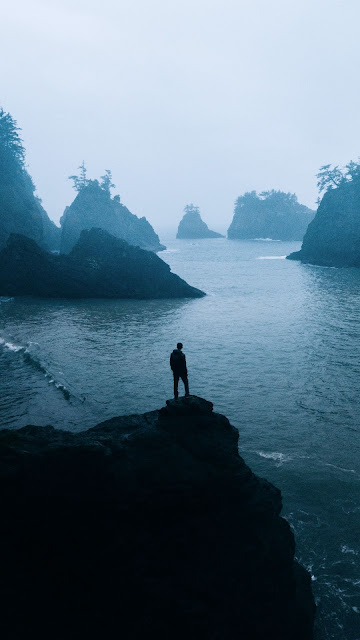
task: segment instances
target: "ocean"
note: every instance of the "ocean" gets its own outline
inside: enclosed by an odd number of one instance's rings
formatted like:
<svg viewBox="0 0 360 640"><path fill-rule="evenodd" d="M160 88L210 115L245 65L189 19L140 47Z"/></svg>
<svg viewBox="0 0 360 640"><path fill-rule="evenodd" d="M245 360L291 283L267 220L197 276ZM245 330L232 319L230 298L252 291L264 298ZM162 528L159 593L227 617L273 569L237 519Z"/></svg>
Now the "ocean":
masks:
<svg viewBox="0 0 360 640"><path fill-rule="evenodd" d="M0 427L14 429L30 424L78 431L120 414L140 413L162 407L172 395L172 379L168 357L178 341L183 342L188 365L190 392L213 402L215 411L225 414L239 430L239 452L255 473L268 479L283 491L284 514L296 534L296 558L311 571L317 607L316 640L360 640L360 460L359 429L360 407L359 383L360 365L360 270L317 267L285 260L285 256L300 248L300 243L275 241L179 240L163 237L167 250L158 255L179 275L208 294L205 298L184 300L59 300L0 298Z"/></svg>

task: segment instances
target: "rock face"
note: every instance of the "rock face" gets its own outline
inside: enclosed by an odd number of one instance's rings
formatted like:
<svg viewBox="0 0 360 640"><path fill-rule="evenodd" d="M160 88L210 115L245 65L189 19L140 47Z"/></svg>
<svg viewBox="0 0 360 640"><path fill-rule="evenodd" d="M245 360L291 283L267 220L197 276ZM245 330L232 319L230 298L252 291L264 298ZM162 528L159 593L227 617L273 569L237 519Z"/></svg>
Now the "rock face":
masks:
<svg viewBox="0 0 360 640"><path fill-rule="evenodd" d="M224 237L220 234L209 229L207 225L201 218L200 213L197 207L193 207L186 212L179 224L177 234L177 239L192 239L215 238Z"/></svg>
<svg viewBox="0 0 360 640"><path fill-rule="evenodd" d="M139 218L131 213L117 198L111 198L110 192L101 188L97 180L93 180L78 193L70 207L66 208L61 219L61 253L69 253L79 239L81 231L93 228L101 228L133 245L156 252L166 248L161 244L157 235L145 217Z"/></svg>
<svg viewBox="0 0 360 640"><path fill-rule="evenodd" d="M287 259L299 260L303 262L326 266L335 266L339 267L346 266L360 266L360 179L343 182L337 189L331 189L324 194L314 219L310 224L304 238L301 250L289 255Z"/></svg>
<svg viewBox="0 0 360 640"><path fill-rule="evenodd" d="M245 239L268 238L287 241L294 240L302 240L308 225L314 216L315 212L297 201L297 195L274 190L257 195L256 191L248 192L236 200L233 220L228 230L228 239Z"/></svg>
<svg viewBox="0 0 360 640"><path fill-rule="evenodd" d="M34 195L35 187L33 182L25 168L25 151L17 133L18 129L14 120L0 108L0 250L6 246L8 238L11 233L19 233L35 240L38 244L51 250L59 248L60 236L60 230L49 218L46 212L42 207L39 199Z"/></svg>
<svg viewBox="0 0 360 640"><path fill-rule="evenodd" d="M315 606L311 592L310 575L294 561L294 539L288 523L280 517L281 492L266 481L255 476L238 454L238 433L225 417L212 412L212 404L196 397L167 402L166 408L145 414L113 418L91 429L76 434L31 426L15 431L0 431L3 545L2 576L4 584L2 630L11 629L7 638L18 639L32 636L48 638L82 637L138 639L151 638L245 640L307 640L311 638Z"/></svg>
<svg viewBox="0 0 360 640"><path fill-rule="evenodd" d="M89 297L112 298L159 298L200 297L206 294L190 286L176 274L171 273L169 266L153 253L132 246L101 229L92 229L82 232L79 240L69 255L53 255L40 248L33 240L20 235L12 234L5 249L0 252L0 295L31 295L49 297L85 298Z"/></svg>

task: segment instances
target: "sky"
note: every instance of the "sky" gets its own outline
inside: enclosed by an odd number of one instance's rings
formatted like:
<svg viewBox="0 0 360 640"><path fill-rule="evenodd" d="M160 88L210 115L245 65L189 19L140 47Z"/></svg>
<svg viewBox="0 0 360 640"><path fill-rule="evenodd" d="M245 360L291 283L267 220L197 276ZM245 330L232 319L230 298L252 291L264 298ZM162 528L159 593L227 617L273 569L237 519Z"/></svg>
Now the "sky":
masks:
<svg viewBox="0 0 360 640"><path fill-rule="evenodd" d="M75 194L68 179L84 159L90 178L98 178L109 168L123 203L138 216L145 215L157 230L176 228L187 202L199 206L204 220L215 230L226 230L232 219L235 198L247 191L277 189L296 193L300 202L314 208L317 195L315 175L321 165L329 163L342 165L360 156L360 0L127 0L14 0L10 3L2 0L0 30L0 105L17 120L25 146L28 169L50 218L57 223L65 207L70 204Z"/></svg>

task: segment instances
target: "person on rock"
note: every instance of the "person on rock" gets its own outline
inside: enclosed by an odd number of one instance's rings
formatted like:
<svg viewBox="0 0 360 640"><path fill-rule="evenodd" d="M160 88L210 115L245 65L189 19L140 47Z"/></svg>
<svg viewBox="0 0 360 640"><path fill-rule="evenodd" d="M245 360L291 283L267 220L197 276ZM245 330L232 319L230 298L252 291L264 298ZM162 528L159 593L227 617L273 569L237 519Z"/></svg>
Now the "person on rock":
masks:
<svg viewBox="0 0 360 640"><path fill-rule="evenodd" d="M173 350L170 356L170 366L172 370L173 374L174 382L174 398L178 400L178 384L180 377L184 384L185 390L185 397L189 397L189 386L188 382L186 360L185 355L182 351L183 345L181 342L177 343L177 348Z"/></svg>

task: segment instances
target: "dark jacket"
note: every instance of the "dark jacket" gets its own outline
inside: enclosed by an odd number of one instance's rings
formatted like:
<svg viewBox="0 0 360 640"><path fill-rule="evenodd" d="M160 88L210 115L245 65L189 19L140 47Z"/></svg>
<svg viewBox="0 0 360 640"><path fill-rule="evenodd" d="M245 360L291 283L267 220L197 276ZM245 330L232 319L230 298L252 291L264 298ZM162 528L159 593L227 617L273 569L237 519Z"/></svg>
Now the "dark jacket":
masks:
<svg viewBox="0 0 360 640"><path fill-rule="evenodd" d="M187 371L185 354L179 349L174 349L170 356L170 366L174 374L181 375L187 375Z"/></svg>

